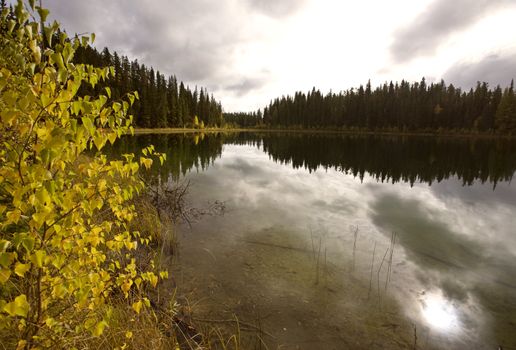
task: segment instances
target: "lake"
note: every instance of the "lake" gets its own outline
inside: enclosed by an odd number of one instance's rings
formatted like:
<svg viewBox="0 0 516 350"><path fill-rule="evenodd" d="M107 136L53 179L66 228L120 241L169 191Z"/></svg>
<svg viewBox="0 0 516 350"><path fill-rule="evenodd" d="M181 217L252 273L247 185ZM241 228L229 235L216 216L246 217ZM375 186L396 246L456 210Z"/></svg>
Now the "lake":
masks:
<svg viewBox="0 0 516 350"><path fill-rule="evenodd" d="M262 332L260 337L242 325L243 348L320 349L372 349L399 348L416 349L516 349L516 187L511 182L516 169L516 141L488 139L279 133L229 133L225 134L145 135L124 138L116 147L117 152L132 152L152 142L158 151L167 152L167 161L162 168L153 167L153 177L165 181L190 181L188 205L209 213L179 226L179 262L175 276L182 293L188 293L194 313L212 321L233 319L234 315L247 324L258 325ZM225 209L210 216L210 208L221 203Z"/></svg>

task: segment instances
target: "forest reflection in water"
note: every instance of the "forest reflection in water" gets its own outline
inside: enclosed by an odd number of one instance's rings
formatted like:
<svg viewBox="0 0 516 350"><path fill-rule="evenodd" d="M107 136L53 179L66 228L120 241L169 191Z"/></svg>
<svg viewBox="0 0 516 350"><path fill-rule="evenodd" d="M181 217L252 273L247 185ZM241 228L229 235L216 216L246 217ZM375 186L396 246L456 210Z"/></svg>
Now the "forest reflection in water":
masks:
<svg viewBox="0 0 516 350"><path fill-rule="evenodd" d="M422 182L430 184L452 177L458 178L466 185L472 184L475 180L492 183L494 188L499 181L510 181L516 168L516 140L510 139L430 137L398 136L376 136L362 135L287 133L203 133L199 134L155 134L126 137L111 150L118 154L132 152L152 143L158 151L167 153L168 162L158 171L162 175L171 175L176 178L185 174L192 169L204 169L220 157L224 144L245 145L260 147L275 161L288 164L295 168L303 167L309 171L332 168L355 176L361 179L367 174L382 182L407 182L411 184Z"/></svg>
<svg viewBox="0 0 516 350"><path fill-rule="evenodd" d="M293 317L279 316L268 324L269 329L298 329L297 322L324 313L315 300L308 307L305 302L314 292L312 259L305 263L303 256L311 257L314 245L322 249L329 279L324 286L334 294L332 322L366 335L371 342L353 347L376 348L375 344L386 344L385 324L397 327L395 344L412 347L413 327L418 327L420 345L430 348L490 348L515 346L516 304L516 240L513 215L516 209L516 190L510 183L516 169L516 143L508 140L407 137L382 137L312 134L235 134L177 135L145 135L125 139L112 150L117 153L132 152L150 143L167 155L166 165L155 168L152 177L171 180L185 177L192 181L191 200L195 206L211 200L225 200L229 212L222 218L212 217L195 224L182 243L184 266L191 266L193 277L215 276L223 291L218 296L226 301L246 295L267 311L275 308ZM319 320L310 330L304 329L295 336L334 348L350 339L336 338L323 321ZM390 295L397 300L401 309L395 313L405 321L384 321L373 315L379 307L368 307L376 298L376 292L383 299ZM388 245L394 231L397 237L392 267L394 274L387 289ZM280 296L283 289L300 294L279 300L275 295L264 295L265 302L253 293L273 288ZM290 335L277 335L279 344L295 340ZM361 323L351 326L343 315L354 316ZM354 237L350 226L359 227L358 237ZM357 299L356 305L350 305L346 298ZM372 286L374 298L365 298ZM378 326L365 329L364 324ZM209 249L210 255L198 248Z"/></svg>

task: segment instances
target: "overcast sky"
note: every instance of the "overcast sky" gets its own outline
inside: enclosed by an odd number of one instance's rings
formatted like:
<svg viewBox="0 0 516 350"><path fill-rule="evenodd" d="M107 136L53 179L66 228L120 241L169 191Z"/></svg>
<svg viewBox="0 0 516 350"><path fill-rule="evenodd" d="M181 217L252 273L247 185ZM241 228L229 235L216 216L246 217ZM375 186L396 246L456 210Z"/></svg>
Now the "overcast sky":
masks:
<svg viewBox="0 0 516 350"><path fill-rule="evenodd" d="M314 86L325 92L344 90L371 81L373 86L391 80L419 80L424 76L430 82L444 78L446 82L468 88L479 80L507 86L516 73L516 0L369 0L355 1L333 0L110 0L43 0L43 4L70 34L92 32L97 36L95 46L100 49L106 46L167 74L173 74L191 86L205 86L221 101L226 111L249 111L264 107L272 98L300 90L307 91Z"/></svg>

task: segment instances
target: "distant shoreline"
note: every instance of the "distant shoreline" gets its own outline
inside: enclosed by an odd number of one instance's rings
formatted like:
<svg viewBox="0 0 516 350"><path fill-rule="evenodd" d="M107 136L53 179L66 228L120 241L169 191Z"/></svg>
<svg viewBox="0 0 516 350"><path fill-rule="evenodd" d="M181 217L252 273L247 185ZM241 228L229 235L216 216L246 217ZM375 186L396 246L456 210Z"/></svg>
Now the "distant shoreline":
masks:
<svg viewBox="0 0 516 350"><path fill-rule="evenodd" d="M134 128L134 135L157 134L177 134L200 133L225 133L244 132L267 133L294 133L317 134L335 134L358 135L383 136L409 136L440 137L455 137L466 138L515 139L516 135L512 135L491 133L472 133L445 131L441 132L417 131L404 132L400 131L372 131L350 130L328 129L296 129L264 128L206 128L202 129L186 128Z"/></svg>

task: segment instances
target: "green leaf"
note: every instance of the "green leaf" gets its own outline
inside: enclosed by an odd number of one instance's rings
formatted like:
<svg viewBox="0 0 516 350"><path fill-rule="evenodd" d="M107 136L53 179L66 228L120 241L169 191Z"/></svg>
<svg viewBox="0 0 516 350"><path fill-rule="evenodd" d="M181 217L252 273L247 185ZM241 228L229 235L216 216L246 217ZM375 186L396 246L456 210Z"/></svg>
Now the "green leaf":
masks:
<svg viewBox="0 0 516 350"><path fill-rule="evenodd" d="M8 266L12 263L14 256L13 258L13 253L7 252L1 252L0 255L0 265L6 268L10 267Z"/></svg>
<svg viewBox="0 0 516 350"><path fill-rule="evenodd" d="M50 56L50 57L57 65L59 68L60 69L66 69L64 63L62 55L59 53L55 53Z"/></svg>
<svg viewBox="0 0 516 350"><path fill-rule="evenodd" d="M55 30L53 28L49 27L45 27L44 29L44 33L50 47L52 47L52 38L54 34Z"/></svg>
<svg viewBox="0 0 516 350"><path fill-rule="evenodd" d="M81 118L82 121L84 126L85 126L90 135L93 136L95 133L96 128L95 127L92 121L89 117L85 117Z"/></svg>
<svg viewBox="0 0 516 350"><path fill-rule="evenodd" d="M22 238L21 243L22 245L27 251L28 252L32 251L34 247L34 243L35 243L33 238L32 237L24 236L26 237Z"/></svg>
<svg viewBox="0 0 516 350"><path fill-rule="evenodd" d="M86 47L88 44L89 38L85 36L82 36L81 39L81 43L83 47Z"/></svg>
<svg viewBox="0 0 516 350"><path fill-rule="evenodd" d="M38 6L37 11L38 13L42 22L46 22L46 20L49 14L49 10L39 7Z"/></svg>
<svg viewBox="0 0 516 350"><path fill-rule="evenodd" d="M1 112L0 113L1 119L3 123L9 125L15 118L19 116L19 111L11 110L5 110Z"/></svg>

